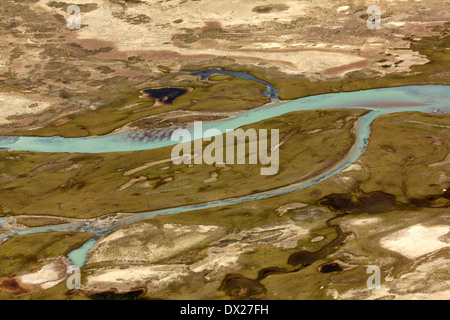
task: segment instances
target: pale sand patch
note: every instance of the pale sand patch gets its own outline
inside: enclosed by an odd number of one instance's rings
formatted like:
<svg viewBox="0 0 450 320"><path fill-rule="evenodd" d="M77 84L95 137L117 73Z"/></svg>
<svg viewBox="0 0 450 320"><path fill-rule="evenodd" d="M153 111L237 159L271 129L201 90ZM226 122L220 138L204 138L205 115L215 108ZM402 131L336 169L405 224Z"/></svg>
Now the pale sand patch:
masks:
<svg viewBox="0 0 450 320"><path fill-rule="evenodd" d="M126 105L125 105L122 107L118 109L118 110L122 111L120 110L125 110L133 108L139 105L140 103L139 101L138 103L134 103Z"/></svg>
<svg viewBox="0 0 450 320"><path fill-rule="evenodd" d="M433 163L428 165L428 167L432 167L441 166L445 165L450 164L450 153L448 153L445 159L439 162Z"/></svg>
<svg viewBox="0 0 450 320"><path fill-rule="evenodd" d="M125 268L118 267L116 268L100 269L96 270L93 274L88 276L86 284L89 289L94 289L100 291L111 290L111 286L115 288L120 292L123 291L128 291L133 288L145 287L152 288L163 288L169 284L180 281L182 277L188 275L188 270L186 266L182 265L152 265L148 266L129 266Z"/></svg>
<svg viewBox="0 0 450 320"><path fill-rule="evenodd" d="M137 187L142 188L152 188L152 184L151 183L147 181L148 182L144 182L137 185Z"/></svg>
<svg viewBox="0 0 450 320"><path fill-rule="evenodd" d="M427 126L437 127L442 128L450 128L450 126L443 125L430 123L421 122L422 121L420 121L409 120L405 122L419 124Z"/></svg>
<svg viewBox="0 0 450 320"><path fill-rule="evenodd" d="M377 299L381 299L385 297L404 300L446 300L450 299L450 259L440 258L422 263L416 268L408 271L399 277L392 278L391 275L382 280L381 288L376 290L362 289L353 289L341 294L335 289L330 289L326 292L335 299L367 299L372 300Z"/></svg>
<svg viewBox="0 0 450 320"><path fill-rule="evenodd" d="M208 184L206 183L211 183L216 182L218 177L218 173L216 172L211 172L210 174L210 178L208 179L203 180L203 183Z"/></svg>
<svg viewBox="0 0 450 320"><path fill-rule="evenodd" d="M355 171L360 171L362 169L360 165L358 164L352 164L343 170L342 171L342 172Z"/></svg>
<svg viewBox="0 0 450 320"><path fill-rule="evenodd" d="M50 102L39 101L37 97L33 95L27 96L20 94L15 94L0 92L0 124L6 124L12 121L6 119L11 116L15 116L27 114L36 114L41 112L50 106Z"/></svg>
<svg viewBox="0 0 450 320"><path fill-rule="evenodd" d="M254 251L263 246L273 246L281 248L295 248L300 239L308 235L309 230L291 222L282 224L264 226L226 235L224 228L212 225L190 225L166 224L160 229L148 223L117 231L106 237L96 244L88 258L88 263L112 261L118 267L100 269L88 276L87 284L90 290L107 290L112 287L124 290L146 285L149 289L154 285L163 286L180 280L184 277L196 273L205 272L212 273L223 272L238 265L240 256L245 253ZM158 265L158 260L181 254L181 257L188 255L206 241L215 240L207 247L199 260L191 264L183 265ZM132 262L136 265L129 266L128 262Z"/></svg>
<svg viewBox="0 0 450 320"><path fill-rule="evenodd" d="M380 240L380 245L387 249L397 252L410 259L415 259L424 255L450 246L449 244L439 240L440 237L446 234L450 231L450 226L442 225L438 225L430 227L426 227L419 224L396 232Z"/></svg>
<svg viewBox="0 0 450 320"><path fill-rule="evenodd" d="M268 245L284 249L295 248L299 240L308 234L309 230L294 223L291 222L284 224L265 226L239 232L239 233L227 235L209 246L208 251L208 256L204 259L189 266L193 272L217 271L223 269L232 267L238 264L239 259L242 254L255 251L260 245Z"/></svg>
<svg viewBox="0 0 450 320"><path fill-rule="evenodd" d="M349 8L349 6L347 5L343 6L341 6L336 9L337 12L343 12L348 10Z"/></svg>
<svg viewBox="0 0 450 320"><path fill-rule="evenodd" d="M126 176L128 176L140 171L144 170L153 166L154 166L168 162L173 161L171 160L173 159L170 158L166 159L150 162L136 168L125 172L123 175Z"/></svg>
<svg viewBox="0 0 450 320"><path fill-rule="evenodd" d="M290 210L296 209L299 208L303 208L309 205L299 202L292 202L294 203L289 203L282 206L281 206L275 210L279 216L283 216L284 214Z"/></svg>
<svg viewBox="0 0 450 320"><path fill-rule="evenodd" d="M173 181L175 179L171 176L169 177L167 177L161 180L161 182L165 183Z"/></svg>
<svg viewBox="0 0 450 320"><path fill-rule="evenodd" d="M316 236L318 237L313 237L315 238L311 239L311 243L314 243L322 241L322 240L326 238L323 236Z"/></svg>
<svg viewBox="0 0 450 320"><path fill-rule="evenodd" d="M264 52L264 60L271 62L280 62L280 69L287 74L296 74L302 72L312 77L316 73L321 73L328 69L340 66L344 66L359 62L365 61L365 58L360 57L349 54L337 52L330 52L311 50L305 51L301 51L291 52L287 51L275 52ZM261 56L261 52L231 52L227 56L241 61L240 57L259 59ZM349 70L343 70L343 74ZM214 54L214 50L209 53Z"/></svg>
<svg viewBox="0 0 450 320"><path fill-rule="evenodd" d="M297 242L302 238L308 235L310 229L298 225L291 221L284 224L264 226L251 229L248 233L250 236L246 241L250 243L267 243L275 247L287 249L290 248L294 248L297 246ZM246 231L243 231L244 234L247 234Z"/></svg>
<svg viewBox="0 0 450 320"><path fill-rule="evenodd" d="M417 52L407 49L403 50L394 50L390 52L396 57L396 58L399 63L396 64L396 69L398 69L398 71L410 71L410 67L414 65L421 65L425 64L430 61L423 55L421 55Z"/></svg>
<svg viewBox="0 0 450 320"><path fill-rule="evenodd" d="M143 176L141 176L137 178L132 178L126 183L120 186L115 190L119 191L122 191L130 187L139 182L147 180L147 177Z"/></svg>
<svg viewBox="0 0 450 320"><path fill-rule="evenodd" d="M232 243L224 248L220 247L212 247L208 248L208 254L206 258L191 265L190 268L192 271L196 273L208 271L216 271L225 269L235 265L237 265L240 255L255 250L247 246L243 246L237 243Z"/></svg>
<svg viewBox="0 0 450 320"><path fill-rule="evenodd" d="M400 22L402 21L398 22L392 21L390 22L385 23L388 25L390 25L396 27L401 27L405 25L405 22Z"/></svg>
<svg viewBox="0 0 450 320"><path fill-rule="evenodd" d="M22 275L18 277L19 282L27 285L40 286L43 290L53 287L65 279L65 273L61 272L62 268L60 267L65 265L58 261L53 261L48 264L44 266L39 270L33 273Z"/></svg>
<svg viewBox="0 0 450 320"><path fill-rule="evenodd" d="M220 227L213 225L196 225L195 231L201 233L207 233L216 231L221 228ZM162 226L164 227L162 228L167 229L174 230L174 232L178 232L178 233L182 234L185 232L180 224L166 224Z"/></svg>
<svg viewBox="0 0 450 320"><path fill-rule="evenodd" d="M188 161L193 159L199 155L197 154L192 155L194 156L189 155L176 157L172 159L172 158L165 159L156 161L150 162L131 170L127 171L122 175L127 176L128 176L140 171L150 168L150 167L169 162L175 161L180 159L183 160L187 159Z"/></svg>
<svg viewBox="0 0 450 320"><path fill-rule="evenodd" d="M357 181L354 177L350 176L345 176L341 174L340 174L333 178L333 181L340 187L349 190L350 190L356 187L357 183Z"/></svg>
<svg viewBox="0 0 450 320"><path fill-rule="evenodd" d="M351 219L346 222L347 223L351 224L353 226L362 226L370 224L373 224L381 221L382 219L378 217L372 217L370 218L359 218Z"/></svg>
<svg viewBox="0 0 450 320"><path fill-rule="evenodd" d="M308 134L306 135L317 133L323 131L323 129L321 128L312 130L306 131L301 133L304 134Z"/></svg>
<svg viewBox="0 0 450 320"><path fill-rule="evenodd" d="M262 246L276 246L282 248L294 248L300 238L308 235L308 229L290 222L284 224L270 225L242 231L234 234L224 235L224 228L212 225L191 225L165 224L162 228L158 228L149 223L118 230L107 236L97 243L88 259L88 263L107 261L112 261L114 266L96 269L87 275L86 285L82 289L96 291L108 291L112 288L120 292L129 291L133 289L145 287L151 290L159 290L180 282L199 273L207 279L213 274L225 272L239 263L239 258L243 253L255 251ZM202 255L200 260L191 264L152 264L158 259L170 256L175 253L182 253L181 257L189 255L206 237L218 239L205 250L206 255ZM27 276L26 280L30 283L36 284L41 282L42 270L39 275ZM47 276L46 279L50 281L56 278Z"/></svg>
<svg viewBox="0 0 450 320"><path fill-rule="evenodd" d="M59 171L59 172L70 171L74 170L80 167L80 165L78 164L74 164L66 168Z"/></svg>
<svg viewBox="0 0 450 320"><path fill-rule="evenodd" d="M142 262L151 263L169 257L189 248L197 245L224 232L223 227L211 226L206 227L195 225L165 225L161 230L151 224L146 223L127 229L120 229L112 233L97 243L88 258L88 263L111 261L116 263L133 262L137 263Z"/></svg>

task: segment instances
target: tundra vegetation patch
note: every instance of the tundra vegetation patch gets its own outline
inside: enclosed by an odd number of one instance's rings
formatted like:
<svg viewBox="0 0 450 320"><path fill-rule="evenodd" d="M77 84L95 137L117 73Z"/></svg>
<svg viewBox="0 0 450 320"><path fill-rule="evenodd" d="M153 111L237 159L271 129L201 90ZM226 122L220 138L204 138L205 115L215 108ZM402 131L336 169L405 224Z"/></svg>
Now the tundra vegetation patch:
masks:
<svg viewBox="0 0 450 320"><path fill-rule="evenodd" d="M113 300L170 299L264 300L299 299L450 299L450 116L449 4L440 0L379 2L379 17L367 12L372 0L337 2L332 0L234 1L210 0L195 1L93 0L71 2L42 0L24 1L2 0L0 56L0 299L78 299ZM261 175L262 164L251 164L250 141L244 140L245 161L204 163L194 147L176 162L167 143L175 129L191 129L195 121L202 121L205 128L221 128L230 123L243 130L278 130L279 140L268 138L266 148L257 152L261 159L279 153L279 169L272 175ZM101 152L95 148L74 152L44 152L46 147L70 142L76 147L94 144L100 138L107 144L145 145L140 151ZM80 259L80 287L69 289L66 282L74 251ZM369 270L379 270L380 287L373 289L368 284ZM185 314L210 314L210 310L186 307ZM357 99L344 101L344 92L358 92ZM211 141L188 141L204 150ZM371 19L380 19L380 28L369 28ZM226 132L211 139L226 141ZM405 86L397 91L382 91L388 88ZM297 103L305 108L284 109ZM311 100L318 105L306 107ZM262 117L251 122L256 113Z"/></svg>

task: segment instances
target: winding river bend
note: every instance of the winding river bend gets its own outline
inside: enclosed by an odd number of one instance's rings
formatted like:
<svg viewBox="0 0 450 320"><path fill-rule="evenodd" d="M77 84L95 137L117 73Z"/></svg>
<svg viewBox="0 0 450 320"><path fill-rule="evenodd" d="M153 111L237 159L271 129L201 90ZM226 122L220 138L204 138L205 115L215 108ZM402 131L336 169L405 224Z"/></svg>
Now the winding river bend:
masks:
<svg viewBox="0 0 450 320"><path fill-rule="evenodd" d="M352 92L325 94L297 99L286 103L269 105L249 110L233 118L203 124L203 131L213 128L219 129L224 133L242 126L282 115L294 111L336 109L365 109L370 111L358 120L355 144L347 156L328 170L306 181L254 194L205 203L131 214L119 214L109 219L67 219L65 224L21 230L5 225L9 217L0 218L0 227L11 233L0 236L0 242L17 235L50 232L83 232L96 235L81 247L69 253L68 258L75 264L81 267L85 265L88 253L102 236L125 225L157 216L230 205L273 197L304 189L320 182L340 172L354 162L363 154L369 140L371 123L378 117L384 114L403 112L450 113L450 86L436 85L423 85L376 89ZM158 139L153 139L144 133L133 133L121 132L99 137L74 138L52 137L0 137L0 150L12 150L46 152L93 153L133 151L160 148L178 143L170 140L170 135L172 128L162 134L158 134ZM213 74L226 74L244 78L243 74L213 69L192 73L204 80ZM270 96L273 102L277 91L264 81L267 87L265 94ZM188 125L187 129L193 132L193 127ZM249 75L244 79L255 80Z"/></svg>

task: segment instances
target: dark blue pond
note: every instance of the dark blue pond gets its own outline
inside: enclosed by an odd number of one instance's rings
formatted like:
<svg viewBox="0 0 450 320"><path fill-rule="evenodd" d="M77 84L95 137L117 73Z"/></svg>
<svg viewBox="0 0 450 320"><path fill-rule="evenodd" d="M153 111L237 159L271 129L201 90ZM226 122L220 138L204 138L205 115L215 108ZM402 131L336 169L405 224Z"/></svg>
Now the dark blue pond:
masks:
<svg viewBox="0 0 450 320"><path fill-rule="evenodd" d="M232 71L217 69L205 69L207 70L193 71L183 71L179 73L187 73L193 75L198 76L200 80L204 81L208 80L211 76L216 75L228 75L237 78L251 81L255 81L264 84L266 87L266 89L263 93L264 95L269 96L272 101L279 102L279 100L277 96L278 92L271 84L263 80L259 79L252 75L248 73L242 72Z"/></svg>
<svg viewBox="0 0 450 320"><path fill-rule="evenodd" d="M146 89L142 91L150 97L154 98L159 102L161 102L165 104L169 104L173 102L173 101L187 92L188 92L188 90L183 88L171 88L167 87L168 88L149 89Z"/></svg>

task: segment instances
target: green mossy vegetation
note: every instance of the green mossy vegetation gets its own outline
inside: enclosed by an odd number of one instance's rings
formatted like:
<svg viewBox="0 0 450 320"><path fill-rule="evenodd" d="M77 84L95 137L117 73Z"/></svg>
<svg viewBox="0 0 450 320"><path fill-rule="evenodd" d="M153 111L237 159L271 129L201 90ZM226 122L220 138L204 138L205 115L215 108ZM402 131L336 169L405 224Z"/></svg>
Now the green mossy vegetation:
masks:
<svg viewBox="0 0 450 320"><path fill-rule="evenodd" d="M1 244L0 245L0 276L13 276L23 271L28 271L42 267L45 264L40 260L44 259L67 255L71 250L78 248L85 242L93 236L85 233L59 232L45 233L22 235L16 236Z"/></svg>
<svg viewBox="0 0 450 320"><path fill-rule="evenodd" d="M125 177L124 172L141 166L146 163L171 158L172 147L133 152L98 154L66 154L22 152L1 152L0 157L0 171L8 173L11 178L0 185L0 200L3 215L49 215L79 218L90 218L113 212L139 212L189 204L200 203L250 194L291 184L308 178L328 168L344 157L354 142L353 128L357 118L366 113L366 110L334 110L330 111L305 111L292 113L243 127L243 129L280 129L280 141L287 135L296 131L280 148L279 155L280 161L279 170L276 175L264 176L260 174L261 168L269 166L260 164L250 165L247 154L246 164L230 164L228 171L205 163L192 166L185 164L173 165L171 161L145 169ZM117 189L133 178L138 178L143 176L147 179L121 191ZM210 178L212 172L218 172L218 181L207 183L203 181ZM162 181L172 176L174 181L166 182ZM210 142L205 141L203 150ZM151 185L145 187L145 182ZM320 132L309 133L315 130Z"/></svg>
<svg viewBox="0 0 450 320"><path fill-rule="evenodd" d="M67 116L70 121L60 125L56 125L57 122L38 129L9 133L0 133L6 135L31 136L52 136L73 137L96 136L107 134L133 121L149 116L177 110L220 112L234 112L254 108L270 102L269 98L263 95L265 88L263 84L257 82L233 78L223 82L213 83L205 83L192 80L192 86L183 86L194 88L193 92L189 92L178 98L171 104L154 106L155 98L141 98L140 89L129 92L116 92L116 100L95 109ZM184 87L168 81L165 86ZM99 94L100 100L105 99L105 93ZM177 75L171 75L174 79Z"/></svg>

